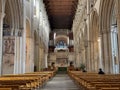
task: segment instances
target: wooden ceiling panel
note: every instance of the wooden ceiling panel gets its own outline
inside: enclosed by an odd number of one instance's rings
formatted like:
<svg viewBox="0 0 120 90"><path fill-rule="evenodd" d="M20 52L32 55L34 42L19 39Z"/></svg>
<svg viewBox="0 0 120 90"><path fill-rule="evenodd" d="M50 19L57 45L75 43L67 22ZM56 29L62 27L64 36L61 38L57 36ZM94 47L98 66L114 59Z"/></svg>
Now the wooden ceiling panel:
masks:
<svg viewBox="0 0 120 90"><path fill-rule="evenodd" d="M71 29L72 25L72 24L76 10L78 2L78 0L44 0L45 5L47 13L48 13L49 21L50 21L51 29Z"/></svg>

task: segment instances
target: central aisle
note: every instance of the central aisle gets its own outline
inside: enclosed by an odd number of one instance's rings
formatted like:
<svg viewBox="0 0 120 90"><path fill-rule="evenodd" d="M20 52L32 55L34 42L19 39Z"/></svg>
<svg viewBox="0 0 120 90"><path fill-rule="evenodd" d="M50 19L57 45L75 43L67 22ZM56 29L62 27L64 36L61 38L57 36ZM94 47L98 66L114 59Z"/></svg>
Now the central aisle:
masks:
<svg viewBox="0 0 120 90"><path fill-rule="evenodd" d="M57 74L53 79L48 82L47 83L41 90L80 90L77 86L70 78L67 74Z"/></svg>

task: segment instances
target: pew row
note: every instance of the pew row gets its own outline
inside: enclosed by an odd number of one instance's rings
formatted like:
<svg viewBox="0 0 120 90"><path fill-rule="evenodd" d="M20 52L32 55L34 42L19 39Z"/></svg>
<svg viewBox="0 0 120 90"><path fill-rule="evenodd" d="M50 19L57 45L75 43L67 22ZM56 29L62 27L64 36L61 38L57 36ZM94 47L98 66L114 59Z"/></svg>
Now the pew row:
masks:
<svg viewBox="0 0 120 90"><path fill-rule="evenodd" d="M81 90L120 90L120 75L118 74L110 74L100 75L96 73L85 73L78 71L69 71L68 73L71 78L80 86Z"/></svg>
<svg viewBox="0 0 120 90"><path fill-rule="evenodd" d="M36 72L30 73L20 74L16 74L4 75L0 77L0 90L34 90L34 89L42 87L43 85L55 75L55 72L53 71L47 71L45 72Z"/></svg>

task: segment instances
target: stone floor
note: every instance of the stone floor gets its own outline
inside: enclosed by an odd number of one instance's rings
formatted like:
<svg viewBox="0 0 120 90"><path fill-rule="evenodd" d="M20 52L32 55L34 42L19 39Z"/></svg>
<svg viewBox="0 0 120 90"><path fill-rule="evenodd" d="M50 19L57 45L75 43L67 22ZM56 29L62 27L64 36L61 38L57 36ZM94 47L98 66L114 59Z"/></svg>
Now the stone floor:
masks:
<svg viewBox="0 0 120 90"><path fill-rule="evenodd" d="M67 74L57 74L53 79L48 82L47 83L42 89L39 90L80 90L77 86L70 78Z"/></svg>

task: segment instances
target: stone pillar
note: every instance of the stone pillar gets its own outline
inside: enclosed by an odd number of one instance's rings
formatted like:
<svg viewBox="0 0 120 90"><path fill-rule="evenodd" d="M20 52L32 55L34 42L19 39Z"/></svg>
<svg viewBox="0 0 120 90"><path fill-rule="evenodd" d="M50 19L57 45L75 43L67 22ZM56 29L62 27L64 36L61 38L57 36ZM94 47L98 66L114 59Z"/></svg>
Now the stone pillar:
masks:
<svg viewBox="0 0 120 90"><path fill-rule="evenodd" d="M21 53L22 54L21 56L22 60L21 58L21 64L22 62L21 67L21 73L25 73L26 71L26 29L23 29L23 33L21 43L21 50L22 48Z"/></svg>
<svg viewBox="0 0 120 90"><path fill-rule="evenodd" d="M85 49L83 49L83 63L86 64L85 53Z"/></svg>
<svg viewBox="0 0 120 90"><path fill-rule="evenodd" d="M88 36L87 40L88 44L87 51L87 60L88 64L87 71L91 71L91 47L90 34L91 30L90 29L90 2L91 1L87 0L87 16L88 14L87 21L87 38Z"/></svg>
<svg viewBox="0 0 120 90"><path fill-rule="evenodd" d="M101 44L102 40L102 37L100 35L98 38L98 44L99 56L99 64L98 62L99 68L102 68L103 70L103 63L102 50L102 42Z"/></svg>
<svg viewBox="0 0 120 90"><path fill-rule="evenodd" d="M40 59L41 63L41 69L43 70L45 67L45 52L43 48L41 50L42 54L41 52L41 61Z"/></svg>
<svg viewBox="0 0 120 90"><path fill-rule="evenodd" d="M87 49L86 47L87 51L87 69L86 67L87 71L89 71L90 73L91 69L91 42L89 41L87 41L88 45Z"/></svg>
<svg viewBox="0 0 120 90"><path fill-rule="evenodd" d="M85 65L87 68L87 52L86 47L84 47L85 49Z"/></svg>
<svg viewBox="0 0 120 90"><path fill-rule="evenodd" d="M110 37L111 39L110 32L107 31L110 29L104 29L103 28L104 32L102 32L102 52L103 60L103 64L104 68L103 66L105 73L111 73L112 66L110 65L111 61L111 54L112 56L111 52L110 48L111 50L111 41Z"/></svg>
<svg viewBox="0 0 120 90"><path fill-rule="evenodd" d="M0 75L2 74L1 70L2 72L2 47L3 35L3 21L5 14L1 12L0 13Z"/></svg>
<svg viewBox="0 0 120 90"><path fill-rule="evenodd" d="M117 20L118 35L118 62L120 68L120 13L120 12L119 10L116 16ZM119 67L119 72L120 74L120 69ZM118 1L119 3L119 0ZM118 6L118 8L119 8L119 7Z"/></svg>
<svg viewBox="0 0 120 90"><path fill-rule="evenodd" d="M39 52L40 54L39 45L37 42L35 45L35 52L34 57L35 63L34 63L36 67L36 70L39 71Z"/></svg>
<svg viewBox="0 0 120 90"><path fill-rule="evenodd" d="M81 61L81 56L80 58L81 53L79 53L81 52L77 53L76 57L78 58L76 58L77 62L76 63L77 67L80 67Z"/></svg>
<svg viewBox="0 0 120 90"><path fill-rule="evenodd" d="M33 72L34 72L34 42L33 38L30 38L30 71Z"/></svg>
<svg viewBox="0 0 120 90"><path fill-rule="evenodd" d="M26 47L27 51L26 49L26 72L30 72L33 71L34 66L33 55L34 49L33 51L34 46L33 45L34 43L32 38L31 37L27 37L26 40L27 49Z"/></svg>
<svg viewBox="0 0 120 90"><path fill-rule="evenodd" d="M45 68L48 68L48 53L45 53Z"/></svg>
<svg viewBox="0 0 120 90"><path fill-rule="evenodd" d="M108 55L109 55L108 59L109 65L108 70L109 72L107 73L113 73L113 66L112 55L112 51L111 38L111 31L109 31L108 34Z"/></svg>
<svg viewBox="0 0 120 90"><path fill-rule="evenodd" d="M14 74L18 74L22 72L21 71L20 66L21 64L20 59L21 61L20 56L20 37L16 36L15 37L15 53L14 66Z"/></svg>
<svg viewBox="0 0 120 90"><path fill-rule="evenodd" d="M23 27L21 29L22 33L21 31L21 38L20 43L21 44L20 47L21 52L20 50L21 56L21 62L20 60L21 63L21 67L20 65L21 69L21 73L25 73L26 65L25 67L26 63L26 7L25 9L26 5L25 1L23 1Z"/></svg>
<svg viewBox="0 0 120 90"><path fill-rule="evenodd" d="M96 56L97 52L96 51L96 43L97 42L93 41L93 71L95 72L97 68L96 63L97 63Z"/></svg>
<svg viewBox="0 0 120 90"><path fill-rule="evenodd" d="M92 59L93 52L93 48L92 41L89 40L88 43L88 54L89 62L88 60L89 64L89 68L88 68L91 73L93 70L93 57Z"/></svg>
<svg viewBox="0 0 120 90"><path fill-rule="evenodd" d="M19 38L20 44L19 42L20 46L19 49L20 49L20 53L19 66L19 73L23 73L23 55L22 57L23 50L21 48L23 48L23 39L24 38L20 37Z"/></svg>
<svg viewBox="0 0 120 90"><path fill-rule="evenodd" d="M43 69L42 68L43 58L43 48L41 46L39 49L39 61L38 59L39 65L39 70Z"/></svg>
<svg viewBox="0 0 120 90"><path fill-rule="evenodd" d="M95 69L94 64L94 43L95 42L91 41L91 60L90 58L91 62L91 71L94 72L94 67Z"/></svg>
<svg viewBox="0 0 120 90"><path fill-rule="evenodd" d="M45 62L46 55L45 57L46 53L45 55L45 49L43 48L41 48L41 61L40 59L41 63L41 68L44 69L45 67L45 66L46 60Z"/></svg>
<svg viewBox="0 0 120 90"><path fill-rule="evenodd" d="M90 61L90 49L91 51L90 47L90 43L91 42L87 41L88 43L88 47L86 48L87 52L86 50L87 54L87 69L86 67L87 71L88 71L92 70L89 68L91 68Z"/></svg>

